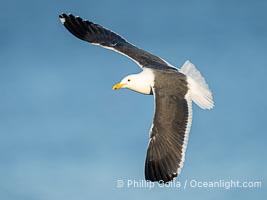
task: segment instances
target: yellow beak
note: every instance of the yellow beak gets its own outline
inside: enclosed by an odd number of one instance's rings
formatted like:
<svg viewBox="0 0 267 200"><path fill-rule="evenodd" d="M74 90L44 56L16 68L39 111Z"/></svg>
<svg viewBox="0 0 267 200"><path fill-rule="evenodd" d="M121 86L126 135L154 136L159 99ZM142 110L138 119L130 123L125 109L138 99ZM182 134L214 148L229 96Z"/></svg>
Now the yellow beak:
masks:
<svg viewBox="0 0 267 200"><path fill-rule="evenodd" d="M114 85L112 89L115 90L116 90L123 87L125 84L118 83Z"/></svg>

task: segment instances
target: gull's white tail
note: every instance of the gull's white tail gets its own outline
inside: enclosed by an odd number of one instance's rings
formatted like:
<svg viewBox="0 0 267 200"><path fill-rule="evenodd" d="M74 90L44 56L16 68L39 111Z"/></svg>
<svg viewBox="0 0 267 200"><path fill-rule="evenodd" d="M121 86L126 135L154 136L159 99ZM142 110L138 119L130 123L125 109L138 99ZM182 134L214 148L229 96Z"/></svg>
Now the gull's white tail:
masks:
<svg viewBox="0 0 267 200"><path fill-rule="evenodd" d="M191 61L186 61L180 70L180 72L186 75L187 77L187 79L191 93L192 100L200 107L203 109L211 109L215 106L214 105L212 94L204 78L201 74L192 63L189 62Z"/></svg>

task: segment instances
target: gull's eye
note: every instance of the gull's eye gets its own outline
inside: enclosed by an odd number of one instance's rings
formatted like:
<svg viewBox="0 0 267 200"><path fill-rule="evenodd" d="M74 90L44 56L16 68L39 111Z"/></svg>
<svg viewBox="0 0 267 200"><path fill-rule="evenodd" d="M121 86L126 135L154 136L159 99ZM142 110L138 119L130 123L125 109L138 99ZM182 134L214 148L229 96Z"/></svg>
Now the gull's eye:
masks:
<svg viewBox="0 0 267 200"><path fill-rule="evenodd" d="M128 79L128 83L129 82L132 80Z"/></svg>

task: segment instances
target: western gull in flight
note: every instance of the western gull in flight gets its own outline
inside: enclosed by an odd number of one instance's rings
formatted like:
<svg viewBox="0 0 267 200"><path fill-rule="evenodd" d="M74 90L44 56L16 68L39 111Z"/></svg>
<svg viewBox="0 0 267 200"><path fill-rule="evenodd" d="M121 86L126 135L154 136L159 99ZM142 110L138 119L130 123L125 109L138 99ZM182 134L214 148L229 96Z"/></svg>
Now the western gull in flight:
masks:
<svg viewBox="0 0 267 200"><path fill-rule="evenodd" d="M105 48L113 50L128 57L140 66L142 70L140 73L129 75L122 79L119 83L114 85L112 89L126 88L143 94L154 95L155 108L153 122L150 131L150 137L145 164L145 179L154 182L156 181L166 183L174 179L181 171L185 159L185 155L192 119L192 100L203 109L210 109L214 106L212 94L205 80L193 64L188 61L179 69L173 66L164 60L145 51L131 44L117 34L97 24L72 15L63 13L58 17L67 30L80 39L86 41L95 45L99 45Z"/></svg>

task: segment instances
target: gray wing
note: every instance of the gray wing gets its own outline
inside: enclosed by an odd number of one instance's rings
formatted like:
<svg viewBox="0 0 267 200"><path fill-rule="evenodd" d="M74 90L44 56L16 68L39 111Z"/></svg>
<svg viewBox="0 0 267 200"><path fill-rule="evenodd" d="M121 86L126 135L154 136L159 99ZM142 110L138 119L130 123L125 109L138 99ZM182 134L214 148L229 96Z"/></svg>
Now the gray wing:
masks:
<svg viewBox="0 0 267 200"><path fill-rule="evenodd" d="M178 70L172 66L162 59L147 52L138 48L131 44L127 42L127 41L117 34L99 25L94 23L87 20L83 20L82 18L73 16L72 14L66 14L64 13L59 16L60 20L67 29L74 35L80 39L96 45L100 45L101 46L118 52L132 59L142 68L144 67L158 69L165 69Z"/></svg>
<svg viewBox="0 0 267 200"><path fill-rule="evenodd" d="M150 133L150 138L145 165L145 176L146 180L162 182L166 183L175 178L179 173L182 167L185 155L185 152L191 124L192 116L192 104L187 85L186 78L183 74L175 73L177 75L164 75L156 76L155 85L153 90L155 101L155 112L153 122Z"/></svg>

